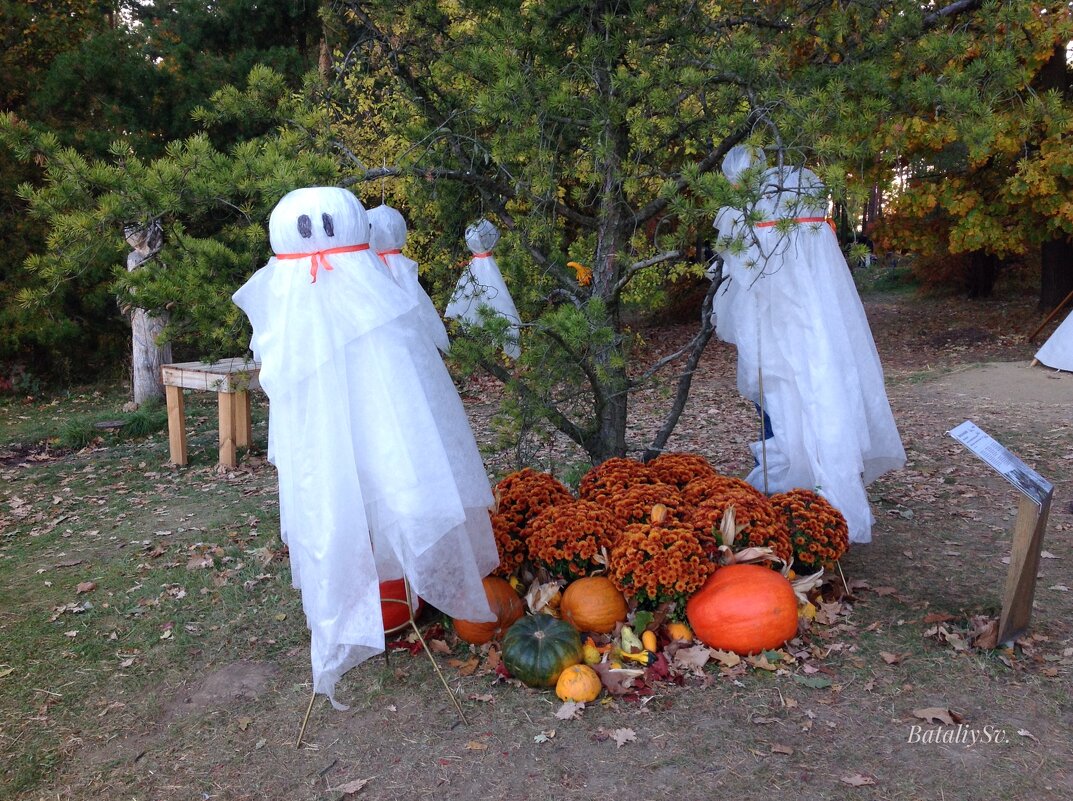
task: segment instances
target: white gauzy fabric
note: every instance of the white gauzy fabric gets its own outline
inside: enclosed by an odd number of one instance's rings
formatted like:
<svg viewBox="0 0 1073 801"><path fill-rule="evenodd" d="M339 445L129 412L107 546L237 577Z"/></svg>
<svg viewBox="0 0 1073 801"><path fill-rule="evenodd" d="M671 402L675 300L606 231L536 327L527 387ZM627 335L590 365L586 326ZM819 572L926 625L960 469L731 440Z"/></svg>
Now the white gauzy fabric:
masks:
<svg viewBox="0 0 1073 801"><path fill-rule="evenodd" d="M512 323L504 349L505 354L516 360L520 355L518 336L519 314L496 262L491 252L499 238L498 229L489 221L483 219L465 229L465 239L468 247L474 255L471 262L461 276L445 311L445 317L477 325L481 324L479 307L485 307Z"/></svg>
<svg viewBox="0 0 1073 801"><path fill-rule="evenodd" d="M402 214L393 207L384 204L367 211L372 229L370 243L372 248L386 264L395 282L416 300L424 329L440 351L447 354L450 346L446 329L434 305L419 281L418 263L402 254L401 250L405 244L407 236L407 226Z"/></svg>
<svg viewBox="0 0 1073 801"><path fill-rule="evenodd" d="M460 399L434 345L421 329L417 302L394 282L382 261L368 249L369 227L366 212L354 195L344 189L315 187L292 191L273 209L269 233L275 256L235 293L232 300L249 316L253 329L251 347L261 364L260 383L270 399L269 440L279 482L281 529L289 546L294 583L300 589L311 636L311 657L315 692L328 694L336 708L335 684L347 670L385 648L378 582L406 577L417 595L453 617L489 621L493 619L481 581L499 562L487 512L494 498Z"/></svg>
<svg viewBox="0 0 1073 801"><path fill-rule="evenodd" d="M737 376L739 392L749 400L759 403L757 338L756 333L757 305L755 294L750 291L750 287L760 274L759 255L751 230L746 224L746 212L742 209L722 206L717 213L713 226L718 232L716 251L722 257L724 281L713 300L712 318L718 338L736 346L738 359ZM762 151L748 146L736 146L727 153L722 163L722 172L734 186L740 187L745 171L764 168L765 161Z"/></svg>
<svg viewBox="0 0 1073 801"><path fill-rule="evenodd" d="M828 224L824 186L812 172L797 168L774 168L764 172L757 208L766 218L755 226L758 277L747 289L756 302L755 349L762 374L764 405L775 435L752 446L759 465L747 478L754 486L772 493L800 487L816 489L846 516L851 542L870 542L873 519L864 487L885 472L904 466L905 454L885 391L882 368L865 313L834 233ZM787 229L773 223L780 220L797 220ZM766 487L763 473L764 461L767 467Z"/></svg>
<svg viewBox="0 0 1073 801"><path fill-rule="evenodd" d="M1073 372L1073 314L1071 312L1037 352L1034 357L1044 365L1059 370Z"/></svg>

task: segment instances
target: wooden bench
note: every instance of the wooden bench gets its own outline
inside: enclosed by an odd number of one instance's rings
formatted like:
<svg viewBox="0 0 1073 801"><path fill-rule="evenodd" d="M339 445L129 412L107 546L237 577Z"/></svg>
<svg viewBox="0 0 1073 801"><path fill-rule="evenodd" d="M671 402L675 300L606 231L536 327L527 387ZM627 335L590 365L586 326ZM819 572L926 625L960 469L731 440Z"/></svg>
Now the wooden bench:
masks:
<svg viewBox="0 0 1073 801"><path fill-rule="evenodd" d="M248 447L252 439L250 412L249 390L260 388L258 381L260 366L258 362L241 358L231 358L212 363L196 362L166 364L162 366L162 376L165 387L168 419L170 462L185 466L188 461L183 390L216 391L218 396L219 434L219 463L232 468L236 463L236 447Z"/></svg>

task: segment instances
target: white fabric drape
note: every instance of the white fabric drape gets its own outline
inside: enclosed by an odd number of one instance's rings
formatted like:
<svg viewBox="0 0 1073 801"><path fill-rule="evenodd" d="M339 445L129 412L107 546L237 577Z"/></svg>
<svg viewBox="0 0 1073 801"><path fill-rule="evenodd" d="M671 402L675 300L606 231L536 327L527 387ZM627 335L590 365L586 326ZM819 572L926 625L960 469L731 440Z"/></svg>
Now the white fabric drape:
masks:
<svg viewBox="0 0 1073 801"><path fill-rule="evenodd" d="M417 595L451 616L487 621L493 619L481 581L499 562L487 512L493 501L488 479L458 394L434 344L422 328L418 302L392 279L384 263L369 250L350 250L369 242L369 225L364 208L349 191L333 188L306 188L285 195L271 215L270 234L275 256L232 296L247 315L253 326L252 351L261 364L260 383L270 399L269 437L271 458L278 470L282 534L289 547L294 584L300 589L312 640L311 655L315 691L335 699L335 684L348 669L385 648L378 582L406 577Z"/></svg>
<svg viewBox="0 0 1073 801"><path fill-rule="evenodd" d="M511 323L503 352L514 360L521 356L518 335L520 317L494 257L491 252L499 238L499 231L491 222L483 219L465 229L466 244L474 255L470 263L462 274L445 311L445 317L462 321L474 325L482 325L479 309L484 307Z"/></svg>
<svg viewBox="0 0 1073 801"><path fill-rule="evenodd" d="M402 254L401 250L405 244L408 232L405 220L398 210L385 204L367 211L371 227L370 246L387 265L392 276L398 285L416 301L423 329L441 352L448 353L450 345L446 329L434 305L419 281L418 263Z"/></svg>
<svg viewBox="0 0 1073 801"><path fill-rule="evenodd" d="M1071 312L1037 352L1034 357L1043 364L1054 369L1073 372L1073 314Z"/></svg>
<svg viewBox="0 0 1073 801"><path fill-rule="evenodd" d="M873 520L865 487L883 473L903 466L906 457L885 392L882 368L859 296L836 238L826 221L827 209L823 185L811 171L797 168L774 168L763 173L757 209L765 218L752 229L756 244L755 278L743 291L755 301L755 358L762 373L764 405L775 436L751 446L759 464L747 478L754 486L765 490L763 456L767 467L766 490L773 493L800 487L819 490L846 517L852 542L869 542ZM747 397L757 389L749 376L738 378ZM754 335L745 324L737 336L745 340ZM780 219L799 222L777 224Z"/></svg>

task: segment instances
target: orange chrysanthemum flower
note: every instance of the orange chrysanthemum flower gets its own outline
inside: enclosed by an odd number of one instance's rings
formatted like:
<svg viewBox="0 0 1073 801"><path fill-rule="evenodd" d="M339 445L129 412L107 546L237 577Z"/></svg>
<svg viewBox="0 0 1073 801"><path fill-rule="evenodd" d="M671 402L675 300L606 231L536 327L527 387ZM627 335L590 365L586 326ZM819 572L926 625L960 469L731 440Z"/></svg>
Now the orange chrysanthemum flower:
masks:
<svg viewBox="0 0 1073 801"><path fill-rule="evenodd" d="M506 476L495 486L496 510L492 517L493 528L500 557L500 564L494 574L508 576L516 572L527 556L525 531L530 522L546 509L561 503L573 502L573 497L568 489L552 475L526 468Z"/></svg>
<svg viewBox="0 0 1073 801"><path fill-rule="evenodd" d="M689 518L689 522L708 553L713 557L722 541L720 530L724 513L732 504L735 509L735 522L738 532L734 545L735 551L747 547L769 547L784 563L790 563L794 551L783 515L779 513L768 499L751 488L747 490L736 488L718 497L713 497L696 507Z"/></svg>
<svg viewBox="0 0 1073 801"><path fill-rule="evenodd" d="M718 476L717 470L703 457L698 454L686 453L665 453L648 462L647 466L656 480L673 485L680 490L694 480Z"/></svg>
<svg viewBox="0 0 1073 801"><path fill-rule="evenodd" d="M530 560L537 564L546 566L552 575L572 580L585 576L601 565L596 559L611 549L623 526L621 520L611 511L588 501L578 500L548 508L531 521L526 531L526 541Z"/></svg>
<svg viewBox="0 0 1073 801"><path fill-rule="evenodd" d="M613 457L591 469L580 481L578 494L583 499L604 504L609 494L637 484L651 484L657 482L646 465L637 460L619 457Z"/></svg>
<svg viewBox="0 0 1073 801"><path fill-rule="evenodd" d="M707 558L701 545L693 531L685 527L670 528L649 523L628 525L612 549L609 577L626 597L636 601L638 608L653 609L665 602L674 601L679 613L683 612L689 596L701 586L715 568L714 564Z"/></svg>
<svg viewBox="0 0 1073 801"><path fill-rule="evenodd" d="M823 497L812 491L803 488L771 496L771 503L783 517L792 538L795 567L799 572L821 568L832 569L835 563L849 548L848 527L844 516Z"/></svg>
<svg viewBox="0 0 1073 801"><path fill-rule="evenodd" d="M697 506L708 500L716 500L736 490L754 494L762 499L764 495L742 479L734 477L717 475L697 478L685 485L682 491L683 498L688 505Z"/></svg>

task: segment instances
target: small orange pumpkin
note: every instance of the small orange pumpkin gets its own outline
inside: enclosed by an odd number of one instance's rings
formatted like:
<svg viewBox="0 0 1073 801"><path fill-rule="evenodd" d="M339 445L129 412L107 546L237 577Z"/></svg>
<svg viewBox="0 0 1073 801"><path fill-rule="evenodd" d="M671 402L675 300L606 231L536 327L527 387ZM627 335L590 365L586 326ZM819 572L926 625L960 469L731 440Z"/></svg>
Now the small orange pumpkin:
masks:
<svg viewBox="0 0 1073 801"><path fill-rule="evenodd" d="M604 576L590 576L578 579L568 585L562 596L559 609L562 618L579 630L598 633L611 633L618 622L625 622L628 612L625 598L611 580Z"/></svg>
<svg viewBox="0 0 1073 801"><path fill-rule="evenodd" d="M584 664L569 666L561 673L556 683L555 690L557 696L563 701L586 702L593 701L599 696L602 686L599 676L594 669Z"/></svg>
<svg viewBox="0 0 1073 801"><path fill-rule="evenodd" d="M671 641L680 641L688 643L693 641L693 634L688 625L684 623L676 621L672 621L667 624L667 634Z"/></svg>
<svg viewBox="0 0 1073 801"><path fill-rule="evenodd" d="M719 568L687 603L686 611L688 620L696 637L710 647L746 655L780 647L797 633L798 622L797 599L791 583L777 572L767 567L748 564L734 564Z"/></svg>
<svg viewBox="0 0 1073 801"><path fill-rule="evenodd" d="M490 608L496 620L492 622L476 622L461 620L454 620L455 631L459 638L468 643L480 645L501 637L504 631L525 614L525 605L523 600L506 579L496 576L489 576L483 579L483 584Z"/></svg>

